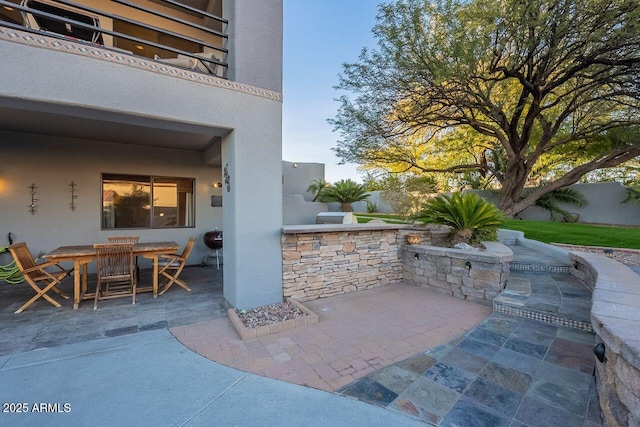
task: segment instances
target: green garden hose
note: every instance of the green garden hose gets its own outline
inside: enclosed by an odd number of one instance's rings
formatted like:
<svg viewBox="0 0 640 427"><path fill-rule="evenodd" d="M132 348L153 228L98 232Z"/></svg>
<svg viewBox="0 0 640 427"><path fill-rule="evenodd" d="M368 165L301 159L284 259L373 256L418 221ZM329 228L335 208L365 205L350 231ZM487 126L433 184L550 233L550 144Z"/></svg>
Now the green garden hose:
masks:
<svg viewBox="0 0 640 427"><path fill-rule="evenodd" d="M19 284L25 280L15 263L15 260L13 260L9 263L4 265L0 264L0 282L5 282L11 284ZM8 247L0 247L0 254L8 251Z"/></svg>

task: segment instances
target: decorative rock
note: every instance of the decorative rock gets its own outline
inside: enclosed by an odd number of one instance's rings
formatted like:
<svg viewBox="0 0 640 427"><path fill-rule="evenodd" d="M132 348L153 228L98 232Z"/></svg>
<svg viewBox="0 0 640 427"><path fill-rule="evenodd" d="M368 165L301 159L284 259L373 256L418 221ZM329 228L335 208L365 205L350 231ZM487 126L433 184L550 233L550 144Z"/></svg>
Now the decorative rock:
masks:
<svg viewBox="0 0 640 427"><path fill-rule="evenodd" d="M458 249L470 251L476 251L479 250L466 243L462 242L461 242L454 245L453 248Z"/></svg>

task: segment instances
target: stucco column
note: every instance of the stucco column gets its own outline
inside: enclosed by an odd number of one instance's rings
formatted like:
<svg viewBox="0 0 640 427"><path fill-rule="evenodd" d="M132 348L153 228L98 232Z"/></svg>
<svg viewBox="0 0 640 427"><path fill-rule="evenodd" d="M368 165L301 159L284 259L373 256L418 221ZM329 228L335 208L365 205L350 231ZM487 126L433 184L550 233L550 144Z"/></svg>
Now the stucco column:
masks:
<svg viewBox="0 0 640 427"><path fill-rule="evenodd" d="M264 114L246 113L246 125L233 131L222 140L224 261L224 297L235 307L241 309L250 308L282 301L282 255L280 242L282 223L282 188L281 109L275 108Z"/></svg>
<svg viewBox="0 0 640 427"><path fill-rule="evenodd" d="M229 20L227 31L229 36L227 45L229 53L226 59L229 65L228 78L231 80L282 93L283 28L283 0L236 0L223 2L223 17Z"/></svg>

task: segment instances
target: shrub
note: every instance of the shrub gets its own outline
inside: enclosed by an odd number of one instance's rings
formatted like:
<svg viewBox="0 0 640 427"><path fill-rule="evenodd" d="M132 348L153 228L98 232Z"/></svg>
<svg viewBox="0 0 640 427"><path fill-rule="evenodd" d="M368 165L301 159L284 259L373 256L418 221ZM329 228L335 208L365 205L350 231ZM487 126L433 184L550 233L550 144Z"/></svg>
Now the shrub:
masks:
<svg viewBox="0 0 640 427"><path fill-rule="evenodd" d="M365 186L357 183L349 179L336 182L334 185L327 187L321 192L317 200L324 203L337 202L341 204L341 210L344 212L352 212L352 203L359 201L366 200L369 196L366 191Z"/></svg>
<svg viewBox="0 0 640 427"><path fill-rule="evenodd" d="M536 200L535 205L549 212L551 220L555 222L557 218L557 214L561 215L566 222L576 222L577 220L576 216L557 205L558 202L562 202L578 206L585 206L588 202L585 196L580 192L574 189L564 187L548 192Z"/></svg>
<svg viewBox="0 0 640 427"><path fill-rule="evenodd" d="M366 203L367 212L370 213L376 213L378 209L377 204L371 201L367 200Z"/></svg>
<svg viewBox="0 0 640 427"><path fill-rule="evenodd" d="M458 192L451 195L442 195L431 199L424 203L421 210L413 217L425 222L447 225L452 227L452 237L453 243L463 242L468 243L476 243L482 240L497 240L497 229L502 223L504 216L496 206L474 193L462 193Z"/></svg>

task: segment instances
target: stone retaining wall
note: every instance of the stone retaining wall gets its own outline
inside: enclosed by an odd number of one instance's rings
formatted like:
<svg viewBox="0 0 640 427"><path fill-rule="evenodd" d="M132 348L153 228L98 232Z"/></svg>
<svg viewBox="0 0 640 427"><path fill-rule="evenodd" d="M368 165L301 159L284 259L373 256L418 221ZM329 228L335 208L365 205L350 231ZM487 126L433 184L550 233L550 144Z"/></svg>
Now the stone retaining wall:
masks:
<svg viewBox="0 0 640 427"><path fill-rule="evenodd" d="M486 252L471 251L419 245L403 247L403 277L405 282L421 287L426 287L435 291L448 294L462 299L476 301L490 306L494 299L504 288L510 272L509 267L510 262L513 258L513 253L508 247L496 242L485 242Z"/></svg>
<svg viewBox="0 0 640 427"><path fill-rule="evenodd" d="M430 243L428 230L383 224L377 225L323 225L289 226L283 228L282 240L283 262L283 289L284 297L290 297L300 301L304 301L397 283L401 281L403 276L400 249L406 241L406 235L410 233L420 233L424 242Z"/></svg>
<svg viewBox="0 0 640 427"><path fill-rule="evenodd" d="M622 264L598 254L586 253L570 253L574 268L571 272L593 289L591 322L598 341L605 344L605 359L603 363L596 361L596 378L600 405L607 426L640 426L640 277L630 269Z"/></svg>

